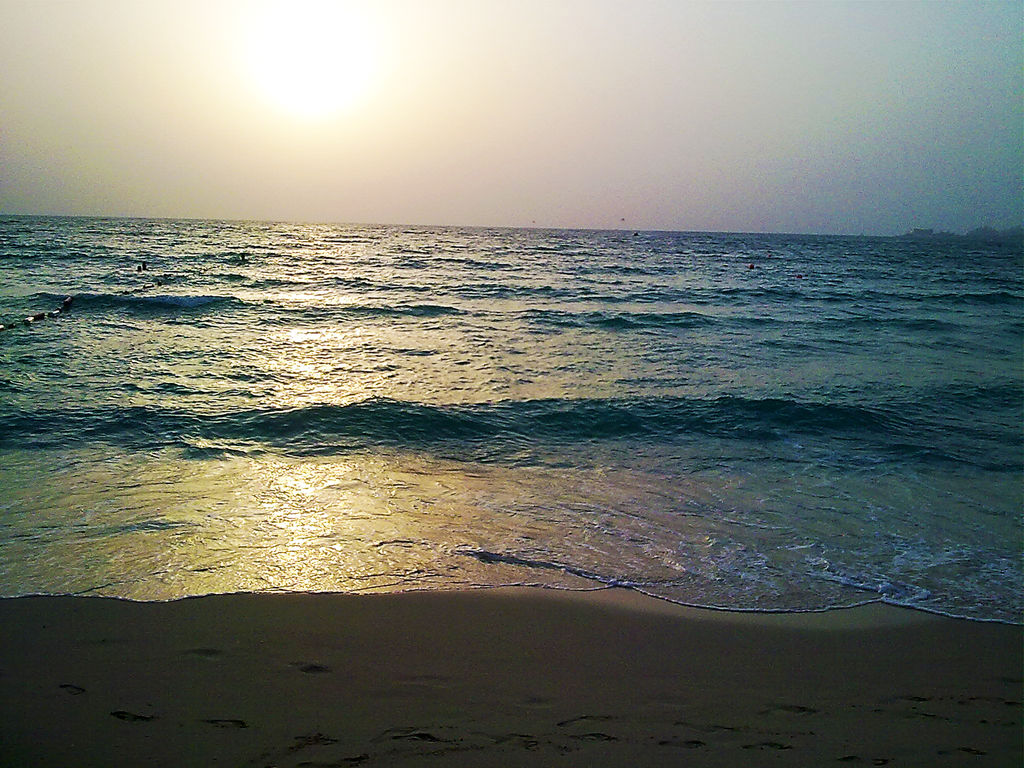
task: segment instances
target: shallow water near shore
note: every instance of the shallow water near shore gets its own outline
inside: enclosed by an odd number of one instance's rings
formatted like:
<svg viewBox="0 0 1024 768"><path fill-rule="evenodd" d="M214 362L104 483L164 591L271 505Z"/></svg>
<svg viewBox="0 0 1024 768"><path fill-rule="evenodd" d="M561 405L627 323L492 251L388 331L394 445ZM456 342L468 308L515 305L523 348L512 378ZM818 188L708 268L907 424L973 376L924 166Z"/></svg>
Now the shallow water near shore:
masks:
<svg viewBox="0 0 1024 768"><path fill-rule="evenodd" d="M744 610L816 610L878 600L969 618L1020 622L1024 589L1021 555L1024 261L1019 248L954 241L767 235L558 231L17 217L0 220L0 323L15 325L0 338L0 594L95 594L151 600L233 591L386 591L528 584L579 590L618 584L685 604ZM66 294L75 297L70 312L27 325L20 318L58 307Z"/></svg>

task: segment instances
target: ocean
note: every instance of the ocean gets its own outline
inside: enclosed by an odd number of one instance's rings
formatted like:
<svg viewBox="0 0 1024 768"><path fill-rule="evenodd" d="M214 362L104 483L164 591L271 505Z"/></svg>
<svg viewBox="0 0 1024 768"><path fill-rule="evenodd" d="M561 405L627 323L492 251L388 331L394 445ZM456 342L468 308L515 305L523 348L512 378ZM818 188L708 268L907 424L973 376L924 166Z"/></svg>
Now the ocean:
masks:
<svg viewBox="0 0 1024 768"><path fill-rule="evenodd" d="M1021 519L1024 484L1024 257L1020 247L960 240L670 232L587 231L4 216L0 221L0 502L0 595L67 594L162 600L224 592L449 590L514 584L584 590L619 585L682 604L749 611L808 611L879 601L956 616L1020 623L1024 614Z"/></svg>

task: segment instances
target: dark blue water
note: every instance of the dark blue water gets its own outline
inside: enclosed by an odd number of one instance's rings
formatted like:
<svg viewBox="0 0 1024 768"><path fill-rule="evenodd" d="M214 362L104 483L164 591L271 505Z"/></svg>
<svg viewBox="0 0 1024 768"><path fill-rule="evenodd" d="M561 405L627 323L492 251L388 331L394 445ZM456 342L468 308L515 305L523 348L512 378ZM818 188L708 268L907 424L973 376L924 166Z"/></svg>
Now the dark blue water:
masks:
<svg viewBox="0 0 1024 768"><path fill-rule="evenodd" d="M0 333L0 594L81 593L157 599L224 591L305 590L380 591L525 584L584 589L619 583L683 603L753 610L807 610L880 600L975 618L1021 621L1024 320L1024 259L1020 248L959 241L803 236L305 225L264 223L14 217L0 220L0 323L12 327ZM23 318L57 308L72 295L71 310L27 324Z"/></svg>

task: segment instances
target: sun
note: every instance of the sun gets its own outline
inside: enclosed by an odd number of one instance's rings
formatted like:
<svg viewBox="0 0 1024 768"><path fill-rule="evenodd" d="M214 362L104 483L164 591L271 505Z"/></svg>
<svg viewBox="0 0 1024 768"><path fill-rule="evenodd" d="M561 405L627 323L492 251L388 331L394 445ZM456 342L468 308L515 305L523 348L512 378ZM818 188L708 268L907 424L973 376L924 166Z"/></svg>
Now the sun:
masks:
<svg viewBox="0 0 1024 768"><path fill-rule="evenodd" d="M253 88L265 102L297 118L328 118L353 106L369 90L377 58L370 27L354 9L340 2L300 0L262 5L250 18L244 51L246 69Z"/></svg>

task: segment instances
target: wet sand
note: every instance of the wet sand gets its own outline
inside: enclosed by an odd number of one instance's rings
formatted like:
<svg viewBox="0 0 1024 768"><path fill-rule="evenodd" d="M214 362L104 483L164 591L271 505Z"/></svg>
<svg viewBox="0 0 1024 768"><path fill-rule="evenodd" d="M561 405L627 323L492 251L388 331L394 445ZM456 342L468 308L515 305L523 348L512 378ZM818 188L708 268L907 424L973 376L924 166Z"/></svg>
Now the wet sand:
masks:
<svg viewBox="0 0 1024 768"><path fill-rule="evenodd" d="M1015 766L1022 764L1022 627L959 621L878 605L821 614L784 615L738 614L681 608L622 590L576 593L523 589L395 595L240 595L197 598L169 603L137 603L95 598L45 597L0 600L0 766L28 766L703 766L772 765Z"/></svg>

